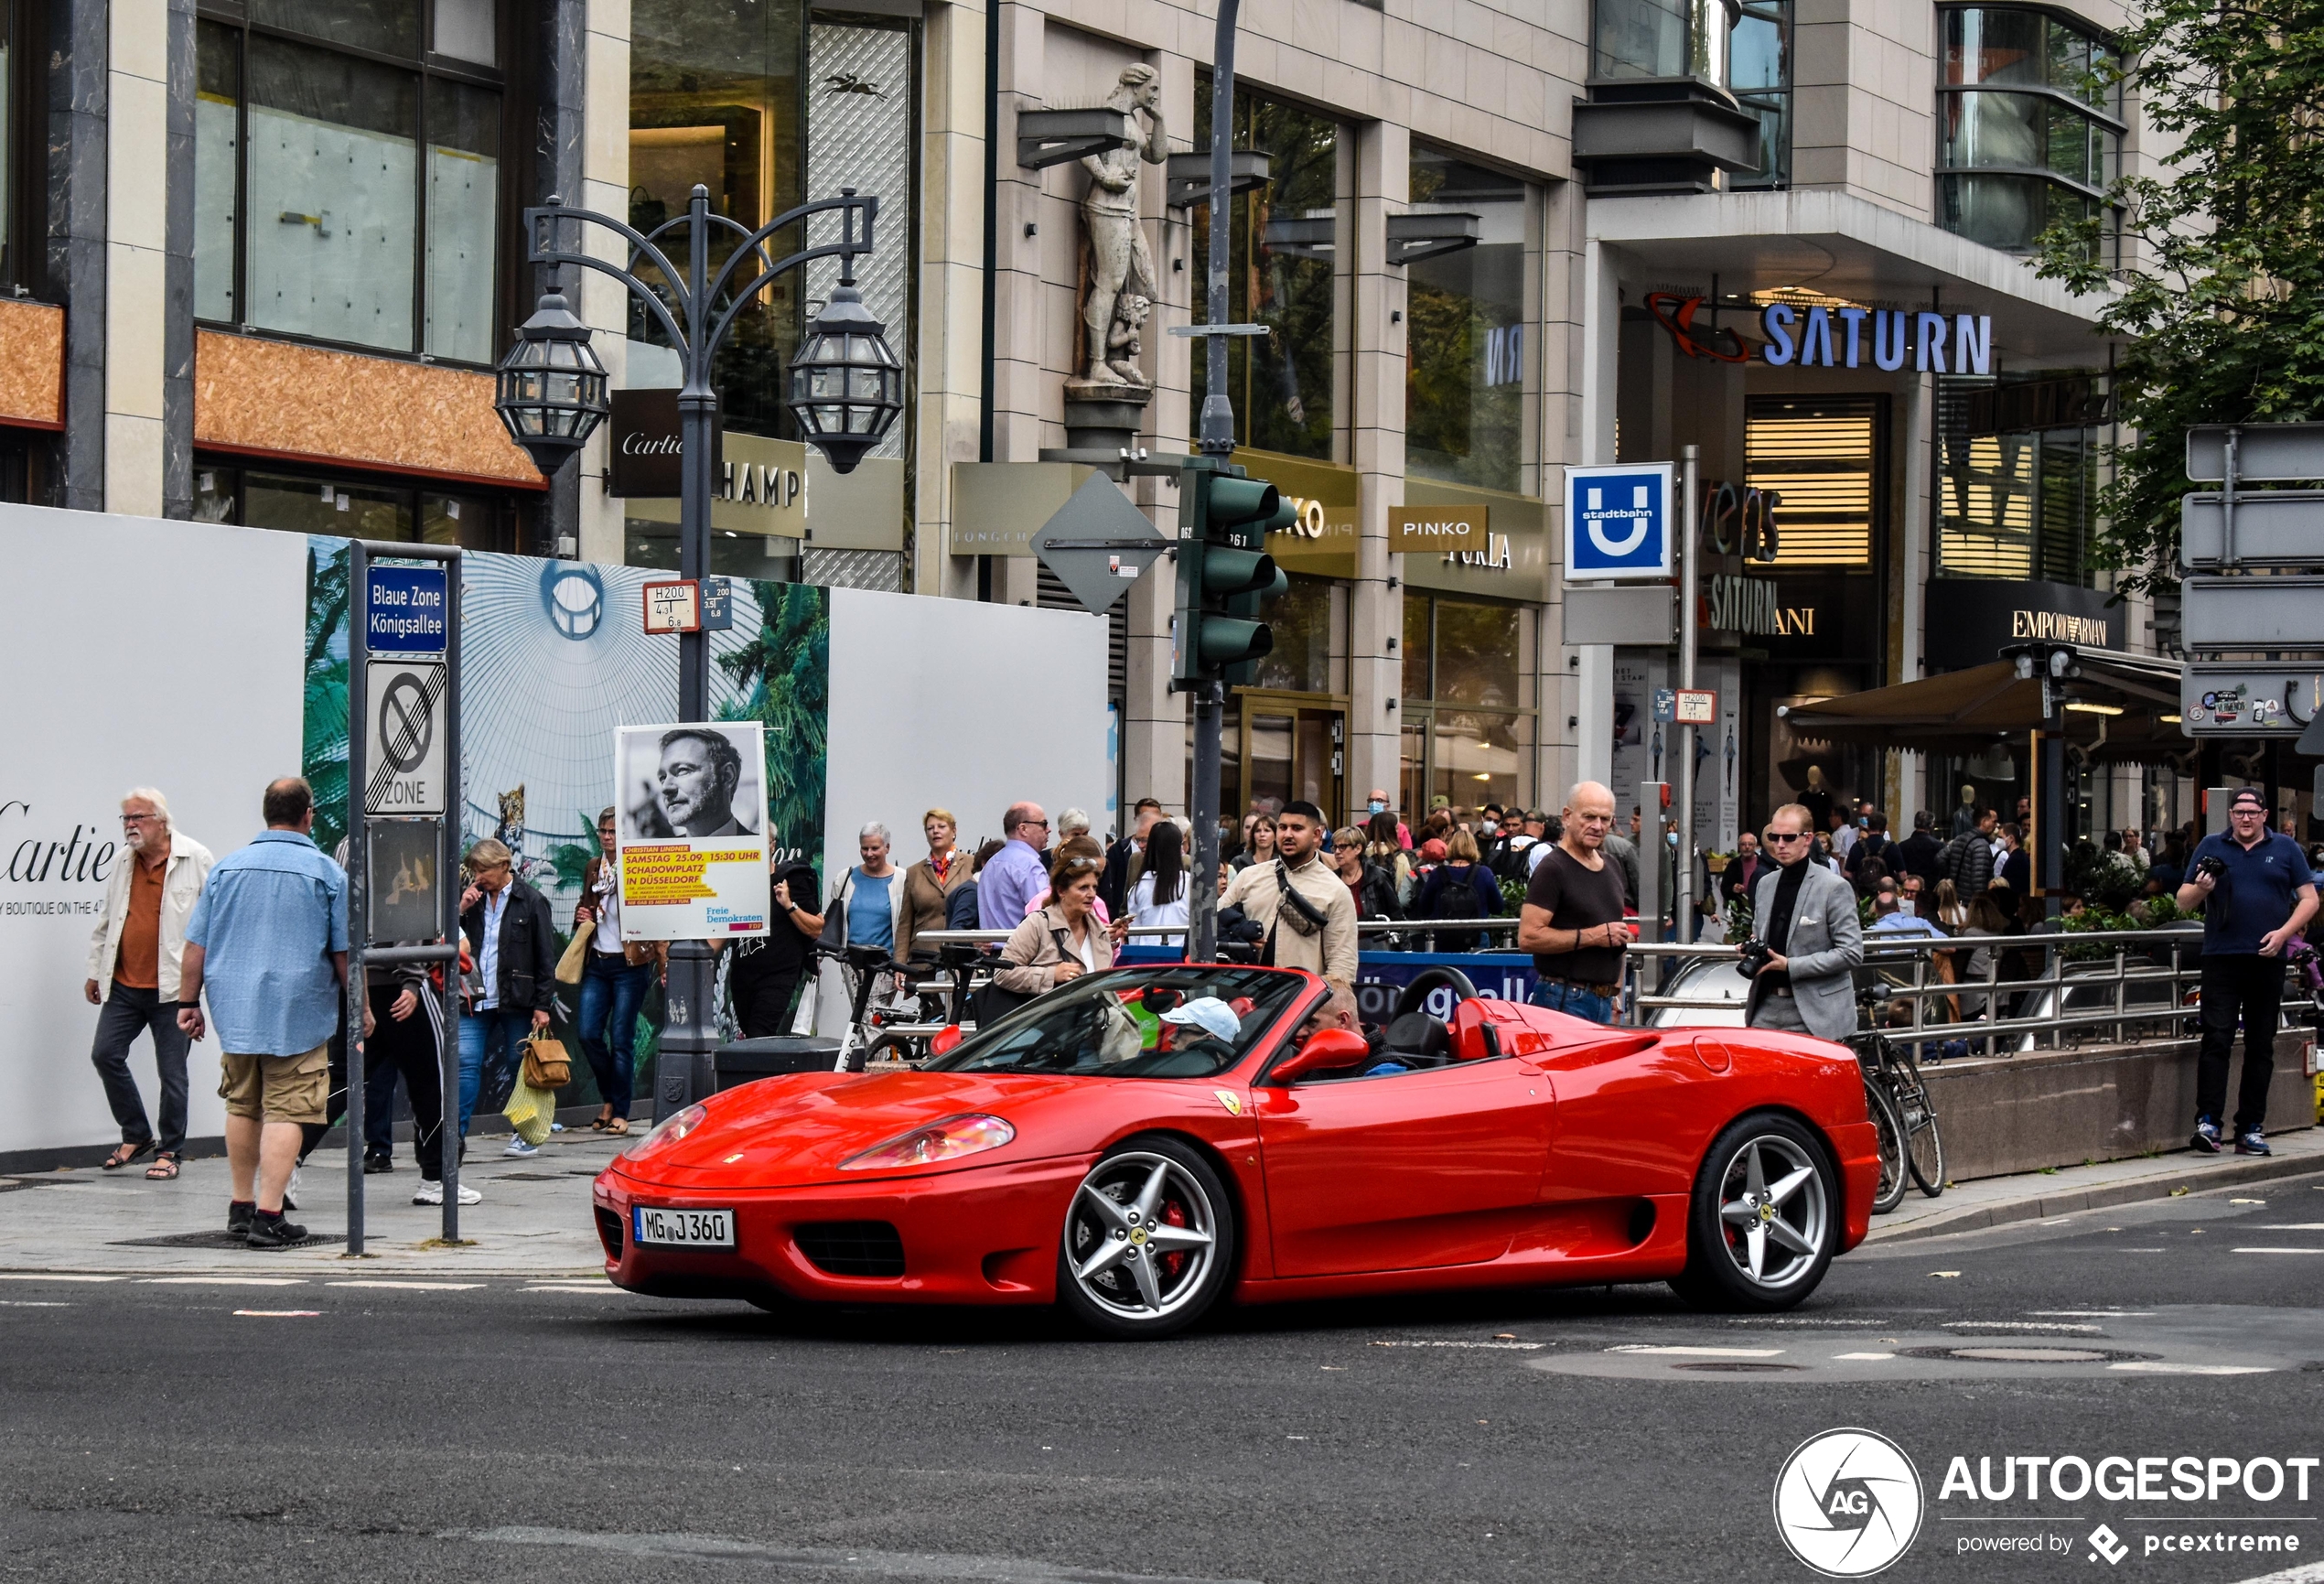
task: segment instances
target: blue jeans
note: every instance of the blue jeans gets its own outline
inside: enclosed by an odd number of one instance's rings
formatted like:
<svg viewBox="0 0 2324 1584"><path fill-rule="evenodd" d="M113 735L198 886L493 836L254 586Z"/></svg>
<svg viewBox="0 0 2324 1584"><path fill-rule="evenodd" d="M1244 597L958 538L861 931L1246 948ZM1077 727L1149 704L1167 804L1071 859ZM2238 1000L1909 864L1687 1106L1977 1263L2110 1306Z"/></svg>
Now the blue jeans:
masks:
<svg viewBox="0 0 2324 1584"><path fill-rule="evenodd" d="M633 1053L639 1015L654 971L651 962L629 967L619 954L602 954L591 948L586 954L584 975L579 993L578 1034L602 1100L612 1106L614 1115L628 1118L632 1102Z"/></svg>
<svg viewBox="0 0 2324 1584"><path fill-rule="evenodd" d="M1571 983L1546 977L1538 980L1529 997L1532 1005L1560 1011L1598 1024L1611 1025L1616 1021L1617 1008L1612 1000Z"/></svg>
<svg viewBox="0 0 2324 1584"><path fill-rule="evenodd" d="M459 1133L464 1139L481 1091L486 1066L491 1066L497 1090L505 1094L508 1085L500 1081L504 1074L511 1074L518 1048L530 1033L531 1015L528 1011L494 1009L466 1012L459 1020Z"/></svg>

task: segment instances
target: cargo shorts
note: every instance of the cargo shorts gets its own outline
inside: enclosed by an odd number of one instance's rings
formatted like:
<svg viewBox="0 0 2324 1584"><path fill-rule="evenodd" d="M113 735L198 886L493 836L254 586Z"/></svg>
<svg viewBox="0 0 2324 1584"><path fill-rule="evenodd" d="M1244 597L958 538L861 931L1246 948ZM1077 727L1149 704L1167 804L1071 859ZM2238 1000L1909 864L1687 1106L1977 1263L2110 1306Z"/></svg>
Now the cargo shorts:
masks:
<svg viewBox="0 0 2324 1584"><path fill-rule="evenodd" d="M224 1099L227 1115L276 1123L324 1125L329 1088L328 1042L300 1054L285 1056L222 1053L222 1074L218 1093Z"/></svg>

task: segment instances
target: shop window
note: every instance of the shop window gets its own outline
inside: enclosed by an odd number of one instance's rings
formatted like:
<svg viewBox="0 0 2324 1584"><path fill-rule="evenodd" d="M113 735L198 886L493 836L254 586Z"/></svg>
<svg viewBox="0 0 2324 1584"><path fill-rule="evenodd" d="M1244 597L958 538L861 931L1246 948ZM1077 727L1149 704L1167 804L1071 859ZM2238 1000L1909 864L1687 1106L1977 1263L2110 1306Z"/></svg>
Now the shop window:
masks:
<svg viewBox="0 0 2324 1584"><path fill-rule="evenodd" d="M1522 414L1528 363L1523 296L1526 242L1525 188L1522 182L1415 143L1409 164L1412 213L1476 216L1481 239L1475 246L1417 260L1408 267L1406 467L1415 475L1517 492L1523 487Z"/></svg>
<svg viewBox="0 0 2324 1584"><path fill-rule="evenodd" d="M715 528L711 533L710 575L757 580L795 582L802 580L802 543L796 539ZM677 524L631 518L625 520L625 565L675 572L681 568L681 549Z"/></svg>
<svg viewBox="0 0 2324 1584"><path fill-rule="evenodd" d="M807 111L801 86L808 66L806 0L761 0L735 6L706 6L683 0L635 0L629 52L629 221L646 232L683 213L695 183L707 187L713 211L752 231L805 199ZM780 277L739 315L717 358L714 374L726 426L743 432L781 436L789 433L781 399L781 373L800 338L805 284L801 271ZM882 253L904 241L903 203L884 204L888 227ZM631 305L630 337L636 342L659 342L641 305ZM665 374L640 382L633 352L632 383L678 383L676 357L664 352ZM713 270L728 257L735 241L714 227ZM774 241L777 256L797 250L802 239L791 232Z"/></svg>
<svg viewBox="0 0 2324 1584"><path fill-rule="evenodd" d="M1522 738L1520 718L1512 715L1439 710L1434 716L1431 793L1444 797L1454 806L1478 807L1489 802L1506 805L1517 801Z"/></svg>
<svg viewBox="0 0 2324 1584"><path fill-rule="evenodd" d="M501 498L392 480L282 471L197 459L193 520L317 534L457 545L474 551L506 551L515 549L514 510Z"/></svg>
<svg viewBox="0 0 2324 1584"><path fill-rule="evenodd" d="M255 0L246 20L202 19L197 43L195 298L198 318L323 341L489 365L496 342L504 96L495 70L498 16L492 0L444 0L425 11L417 0Z"/></svg>
<svg viewBox="0 0 2324 1584"><path fill-rule="evenodd" d="M1523 707L1523 608L1406 593L1404 606L1404 706L1401 726L1401 806L1415 816L1424 815L1435 797L1470 808L1487 802L1511 803L1523 794L1519 772L1533 736L1533 712Z"/></svg>
<svg viewBox="0 0 2324 1584"><path fill-rule="evenodd" d="M1727 90L1738 107L1760 122L1759 170L1729 174L1723 184L1733 189L1783 187L1789 184L1792 95L1792 0L1596 0L1593 22L1592 86L1683 81L1689 79Z"/></svg>
<svg viewBox="0 0 2324 1584"><path fill-rule="evenodd" d="M1433 604L1428 597L1407 591L1403 600L1402 674L1402 696L1407 699L1425 699L1432 695L1431 661L1432 657Z"/></svg>
<svg viewBox="0 0 2324 1584"><path fill-rule="evenodd" d="M1791 0L1742 0L1729 39L1727 84L1741 108L1757 117L1760 124L1759 171L1729 173L1727 186L1738 189L1782 188L1790 185L1792 104L1792 9Z"/></svg>
<svg viewBox="0 0 2324 1584"><path fill-rule="evenodd" d="M1991 381L1939 381L1939 423L1943 440L1940 474L1939 570L1945 575L2000 578L2035 578L2085 587L2090 584L2089 550L2097 523L2099 431L2091 425L2072 425L1995 431L1977 421L1975 394Z"/></svg>
<svg viewBox="0 0 2324 1584"><path fill-rule="evenodd" d="M1320 693L1329 692L1329 676L1332 579L1291 574L1286 594L1265 607L1265 619L1274 637L1272 652L1256 663L1251 686L1277 691Z"/></svg>
<svg viewBox="0 0 2324 1584"><path fill-rule="evenodd" d="M1333 385L1337 339L1335 264L1339 207L1337 159L1339 124L1324 114L1245 91L1238 84L1233 145L1264 152L1271 161L1271 182L1230 200L1230 321L1267 325L1265 337L1236 338L1229 350L1229 391L1235 413L1237 444L1307 458L1330 459L1334 436ZM1194 146L1208 148L1211 111L1210 80L1206 72L1197 78ZM1196 208L1189 256L1198 262L1208 257L1209 209ZM1208 342L1193 341L1192 390L1206 389ZM1190 422L1199 426L1200 401L1190 404Z"/></svg>
<svg viewBox="0 0 2324 1584"><path fill-rule="evenodd" d="M1753 398L1747 403L1746 464L1748 487L1780 495L1778 566L1869 568L1872 565L1880 405L1877 397Z"/></svg>
<svg viewBox="0 0 2324 1584"><path fill-rule="evenodd" d="M1949 230L2000 250L2027 253L2051 226L2095 218L2112 222L2103 192L2117 172L2123 124L2118 55L2102 37L2049 12L1993 7L1965 7L1942 10L1944 64L1939 96L1938 177L1941 222Z"/></svg>
<svg viewBox="0 0 2324 1584"><path fill-rule="evenodd" d="M1519 647L1522 609L1515 605L1491 605L1441 598L1435 600L1436 619L1434 671L1436 701L1512 709L1521 703Z"/></svg>

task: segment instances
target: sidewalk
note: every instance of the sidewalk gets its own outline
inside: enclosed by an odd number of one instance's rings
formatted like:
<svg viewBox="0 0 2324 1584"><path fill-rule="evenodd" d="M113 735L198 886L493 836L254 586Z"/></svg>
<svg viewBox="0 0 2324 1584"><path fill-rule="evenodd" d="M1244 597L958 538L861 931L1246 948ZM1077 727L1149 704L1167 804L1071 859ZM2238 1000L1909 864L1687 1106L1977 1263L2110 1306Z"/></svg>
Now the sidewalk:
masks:
<svg viewBox="0 0 2324 1584"><path fill-rule="evenodd" d="M85 1169L0 1176L6 1215L0 1219L0 1273L35 1271L156 1277L193 1276L455 1280L490 1277L602 1281L602 1255L591 1212L589 1180L646 1128L625 1139L610 1139L587 1130L554 1134L533 1158L505 1158L509 1135L472 1135L460 1181L482 1192L481 1202L460 1207L461 1247L431 1246L442 1232L442 1208L411 1203L421 1179L407 1144L398 1143L393 1172L366 1177L366 1255L359 1260L346 1255L346 1152L318 1150L303 1169L301 1208L292 1219L330 1241L281 1252L218 1245L230 1198L228 1162L221 1157L187 1160L177 1181L151 1182L142 1176L145 1162L114 1174Z"/></svg>
<svg viewBox="0 0 2324 1584"><path fill-rule="evenodd" d="M2198 1157L2183 1149L2161 1155L1976 1180L1951 1188L1932 1200L1913 1188L1895 1212L1873 1217L1867 1243L1909 1240L2050 1217L2136 1201L2324 1171L2324 1126L2271 1136L2272 1157Z"/></svg>

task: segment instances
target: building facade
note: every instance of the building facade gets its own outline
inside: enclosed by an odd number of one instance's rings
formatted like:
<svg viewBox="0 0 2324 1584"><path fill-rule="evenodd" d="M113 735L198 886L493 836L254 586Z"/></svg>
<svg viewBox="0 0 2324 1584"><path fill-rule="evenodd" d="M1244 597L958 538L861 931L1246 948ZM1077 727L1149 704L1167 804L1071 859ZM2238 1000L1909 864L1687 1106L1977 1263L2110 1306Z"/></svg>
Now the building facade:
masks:
<svg viewBox="0 0 2324 1584"><path fill-rule="evenodd" d="M1250 0L1232 106L1211 92L1211 16L1172 0L0 0L5 28L0 324L0 494L63 506L674 566L676 501L635 492L620 459L672 423L676 359L611 280L567 281L618 388L616 417L554 482L505 440L491 409L490 371L546 281L524 261L523 209L556 194L652 232L704 188L715 213L750 228L845 186L881 197L878 245L861 284L909 370L908 413L882 448L842 479L797 441L779 399L789 353L836 275L827 262L787 276L742 314L718 372L725 434L713 571L1026 604L1070 603L1028 541L1106 454L1069 426L1069 384L1094 373L1142 385L1133 444L1158 457L1190 449L1206 353L1189 335L1206 246L1209 129L1228 114L1241 173L1229 209L1232 319L1265 328L1230 353L1240 460L1299 501L1299 522L1270 544L1291 578L1270 655L1228 714L1226 809L1310 797L1340 817L1382 789L1396 805L1549 803L1585 774L1629 789L1670 773L1645 703L1673 672L1666 648L1566 643L1558 536L1565 465L1701 456L1705 678L1722 695L1700 775L1707 841L1820 780L1906 810L1964 781L2002 801L2025 767L1845 754L1786 735L1777 706L1990 659L1955 641L2000 610L2098 609L2089 560L2110 359L2084 302L2035 275L2027 255L2046 225L2103 213L2103 184L2156 155L2108 72L2116 0L2064 7L1857 0ZM1171 574L1166 560L1111 610L1120 794L1185 798L1188 711L1169 690ZM1091 192L1100 165L1141 246L1124 277ZM2151 648L2151 612L2111 606L2110 643ZM1167 528L1174 481L1141 475L1122 488ZM1082 130L1111 103L1138 141Z"/></svg>

